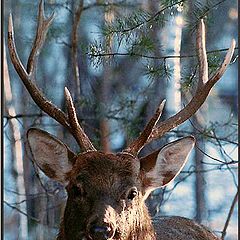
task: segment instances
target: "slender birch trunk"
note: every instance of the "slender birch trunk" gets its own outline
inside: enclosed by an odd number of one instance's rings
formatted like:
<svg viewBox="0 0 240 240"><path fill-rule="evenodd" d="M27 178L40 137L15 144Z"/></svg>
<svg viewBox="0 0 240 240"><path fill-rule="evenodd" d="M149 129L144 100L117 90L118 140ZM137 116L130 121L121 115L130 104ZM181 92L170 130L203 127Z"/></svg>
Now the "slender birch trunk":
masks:
<svg viewBox="0 0 240 240"><path fill-rule="evenodd" d="M19 206L20 211L27 213L27 210L25 198L26 193L25 190L24 178L23 159L23 144L21 138L20 128L19 123L16 119L12 118L9 122L10 131L12 131L13 141L12 148L14 158L13 159L13 167L16 173L16 190L19 194L17 196L17 202L21 202ZM7 63L5 43L4 44L4 86L5 104L6 112L8 115L13 117L16 116L16 112L15 108L13 104L13 96L10 81ZM26 216L20 213L19 216L19 239L28 239L28 220Z"/></svg>
<svg viewBox="0 0 240 240"><path fill-rule="evenodd" d="M181 71L180 58L175 58L171 61L173 61L173 78L170 97L173 99L173 106L172 106L174 113L175 113L181 110L182 106L181 101L181 89L180 91L181 85L180 83L181 79ZM183 18L180 12L175 18L174 35L175 33L174 44L174 55L180 55L181 47L182 34L183 22Z"/></svg>

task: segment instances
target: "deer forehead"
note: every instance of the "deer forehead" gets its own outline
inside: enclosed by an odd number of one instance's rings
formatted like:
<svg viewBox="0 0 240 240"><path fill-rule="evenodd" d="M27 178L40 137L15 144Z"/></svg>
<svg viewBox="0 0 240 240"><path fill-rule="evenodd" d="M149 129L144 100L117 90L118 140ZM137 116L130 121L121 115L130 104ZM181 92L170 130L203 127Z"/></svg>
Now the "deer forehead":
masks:
<svg viewBox="0 0 240 240"><path fill-rule="evenodd" d="M120 155L108 154L100 152L87 152L78 156L71 172L69 179L75 182L81 182L85 184L85 185L96 186L99 188L118 188L134 184L139 174L140 165L139 161L128 156Z"/></svg>

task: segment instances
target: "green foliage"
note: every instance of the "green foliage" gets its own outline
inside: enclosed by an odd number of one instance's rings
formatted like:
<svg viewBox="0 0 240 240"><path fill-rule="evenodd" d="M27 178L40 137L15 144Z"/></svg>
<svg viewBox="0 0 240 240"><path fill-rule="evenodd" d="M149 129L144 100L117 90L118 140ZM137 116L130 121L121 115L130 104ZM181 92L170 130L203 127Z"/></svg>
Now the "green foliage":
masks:
<svg viewBox="0 0 240 240"><path fill-rule="evenodd" d="M173 70L169 64L166 64L164 61L158 65L149 63L145 65L143 71L146 76L150 79L157 79L164 78L168 80L172 77Z"/></svg>
<svg viewBox="0 0 240 240"><path fill-rule="evenodd" d="M154 50L154 43L150 36L153 31L154 31L153 26L154 25L160 28L164 27L167 21L169 14L174 15L179 12L178 7L187 0L177 0L172 1L165 1L161 2L161 7L159 11L155 13L150 13L142 9L138 9L130 13L122 15L118 15L113 21L109 23L105 23L101 30L103 35L106 40L112 37L117 41L118 48L123 45L124 47L130 55L149 53ZM93 52L98 55L100 54L98 50L99 48L96 44L95 47L92 47Z"/></svg>
<svg viewBox="0 0 240 240"><path fill-rule="evenodd" d="M155 47L155 43L154 43L153 39L145 35L143 35L138 38L135 39L131 45L129 50L128 51L130 54L133 53L141 54L148 53L153 51Z"/></svg>
<svg viewBox="0 0 240 240"><path fill-rule="evenodd" d="M208 60L209 74L215 73L216 71L220 66L223 61L223 57L221 57L221 55L217 52L209 54L208 55Z"/></svg>
<svg viewBox="0 0 240 240"><path fill-rule="evenodd" d="M195 86L198 79L197 78L196 74L197 74L198 67L196 64L196 66L190 69L191 70L184 71L184 70L182 71L181 86L181 91L186 92L190 91L193 87L194 86Z"/></svg>
<svg viewBox="0 0 240 240"><path fill-rule="evenodd" d="M106 36L112 35L115 34L119 34L123 36L124 35L128 37L130 33L131 35L132 33L132 31L138 29L136 28L140 28L143 24L147 22L150 17L150 15L147 11L140 9L138 9L130 15L122 16L119 17L115 19L112 23L108 24L107 23L103 29L103 35Z"/></svg>
<svg viewBox="0 0 240 240"><path fill-rule="evenodd" d="M195 86L198 80L197 76L198 66L199 68L198 63L197 65L193 67L189 70L185 71L184 70L182 71L181 88L182 91L185 92L189 91L193 86ZM223 61L223 58L218 51L213 53L209 53L207 56L208 62L208 71L209 76L210 76L217 71L217 70L221 65Z"/></svg>
<svg viewBox="0 0 240 240"><path fill-rule="evenodd" d="M204 20L208 23L212 22L212 10L216 9L220 4L226 1L227 0L220 0L216 2L215 0L204 1L199 0L195 1L192 1L192 7L188 10L191 11L188 15L187 23L186 25L189 29L191 32L195 31L198 25L200 19L206 19Z"/></svg>
<svg viewBox="0 0 240 240"><path fill-rule="evenodd" d="M145 115L147 106L147 102L143 102L139 107L137 113L135 111L135 114L131 116L126 112L127 114L125 118L124 118L122 122L127 136L130 140L134 139L139 136L139 134L144 126ZM136 106L134 107L133 105L133 109L135 108L136 110Z"/></svg>
<svg viewBox="0 0 240 240"><path fill-rule="evenodd" d="M162 12L158 14L154 19L154 23L157 27L162 28L164 27L168 20L168 16L169 15L165 14L165 12ZM150 24L149 28L150 28L153 26Z"/></svg>

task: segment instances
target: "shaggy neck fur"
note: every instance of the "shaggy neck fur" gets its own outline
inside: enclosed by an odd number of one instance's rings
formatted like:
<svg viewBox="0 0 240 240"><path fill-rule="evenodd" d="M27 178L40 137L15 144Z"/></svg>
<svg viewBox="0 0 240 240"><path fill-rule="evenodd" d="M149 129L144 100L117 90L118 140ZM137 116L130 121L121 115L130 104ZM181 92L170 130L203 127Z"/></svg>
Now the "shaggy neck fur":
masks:
<svg viewBox="0 0 240 240"><path fill-rule="evenodd" d="M142 205L144 206L138 208L139 212L141 211L142 212L137 214L139 214L138 217L135 217L133 226L134 226L130 231L128 236L125 238L121 238L118 240L154 240L156 239L155 232L153 227L152 222L147 209L145 205Z"/></svg>

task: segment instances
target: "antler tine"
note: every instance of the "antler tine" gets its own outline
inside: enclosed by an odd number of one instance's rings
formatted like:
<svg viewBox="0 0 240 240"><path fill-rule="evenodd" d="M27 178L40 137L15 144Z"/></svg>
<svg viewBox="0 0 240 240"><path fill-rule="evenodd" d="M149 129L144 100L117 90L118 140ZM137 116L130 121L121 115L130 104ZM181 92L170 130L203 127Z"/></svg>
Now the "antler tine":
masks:
<svg viewBox="0 0 240 240"><path fill-rule="evenodd" d="M11 60L14 66L14 67L31 96L32 98L39 107L50 116L54 118L58 122L71 131L70 125L68 124L67 117L64 112L62 112L59 108L49 101L44 97L39 89L33 83L34 78L33 69L34 71L37 55L40 50L42 44L44 40L44 36L46 35L48 28L51 22L52 22L53 16L47 20L43 20L43 1L40 2L40 7L38 20L44 22L44 28L38 28L34 43L33 48L29 57L28 64L28 72L24 67L18 55L15 44L13 24L11 13L9 17L8 34L8 46ZM42 25L39 22L38 26Z"/></svg>
<svg viewBox="0 0 240 240"><path fill-rule="evenodd" d="M65 86L65 96L67 105L68 113L68 117L70 125L72 129L74 135L78 143L81 147L83 151L96 151L96 150L88 137L80 125L77 118L76 112L71 95L68 89Z"/></svg>
<svg viewBox="0 0 240 240"><path fill-rule="evenodd" d="M8 27L8 47L11 60L17 72L21 79L23 78L24 79L28 78L28 75L17 53L15 44L14 35L13 23L12 19L12 15L10 12L9 16Z"/></svg>
<svg viewBox="0 0 240 240"><path fill-rule="evenodd" d="M141 133L139 137L128 146L123 152L127 152L135 156L139 153L139 152L144 146L151 134L153 129L161 116L163 109L165 105L166 100L164 99L160 104L157 109L154 115L149 121L147 125L146 125L144 129Z"/></svg>
<svg viewBox="0 0 240 240"><path fill-rule="evenodd" d="M39 4L38 21L37 30L35 38L31 52L29 56L26 70L20 60L16 49L14 37L14 32L12 18L11 13L9 17L8 36L8 46L11 60L15 68L23 83L27 89L35 103L46 113L70 131L80 146L85 151L91 150L95 151L94 147L88 138L79 124L77 120L75 109L69 92L65 90L65 94L67 101L68 105L68 109L69 119L64 112L48 100L37 87L33 82L35 79L36 64L38 55L43 44L50 25L52 23L54 16L54 12L50 17L45 20L44 7L44 2L45 1L41 0Z"/></svg>
<svg viewBox="0 0 240 240"><path fill-rule="evenodd" d="M45 1L41 0L39 4L38 19L36 35L31 52L29 56L28 62L27 65L27 72L30 74L34 74L36 66L37 56L38 55L43 43L44 43L46 35L48 31L49 27L54 19L54 11L49 18L45 19L44 6L44 2Z"/></svg>
<svg viewBox="0 0 240 240"><path fill-rule="evenodd" d="M213 76L208 80L208 67L206 51L205 44L205 27L202 19L198 28L197 37L197 51L199 62L199 80L197 89L195 94L189 103L183 109L173 116L161 123L153 130L151 135L148 140L147 143L162 136L167 132L184 122L192 116L199 109L206 99L210 91L216 82L221 78L230 62L232 58L234 52L235 44L235 39L232 40L231 45L221 66Z"/></svg>

